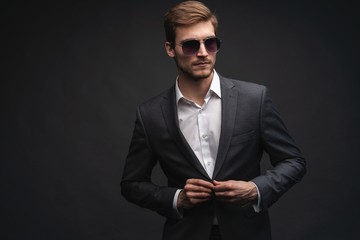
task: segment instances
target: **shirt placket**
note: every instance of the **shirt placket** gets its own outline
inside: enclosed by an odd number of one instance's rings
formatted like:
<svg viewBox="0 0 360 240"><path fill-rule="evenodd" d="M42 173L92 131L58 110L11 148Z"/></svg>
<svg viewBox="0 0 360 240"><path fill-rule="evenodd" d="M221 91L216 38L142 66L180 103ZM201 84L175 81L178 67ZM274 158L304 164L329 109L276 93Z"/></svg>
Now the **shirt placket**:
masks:
<svg viewBox="0 0 360 240"><path fill-rule="evenodd" d="M209 133L210 135L209 126L209 119L206 113L207 112L202 109L201 108L198 112L198 118L199 138L201 147L203 164L204 167L209 176L212 177L212 176L214 169L214 162L211 156L210 145L210 141L209 143L210 138Z"/></svg>

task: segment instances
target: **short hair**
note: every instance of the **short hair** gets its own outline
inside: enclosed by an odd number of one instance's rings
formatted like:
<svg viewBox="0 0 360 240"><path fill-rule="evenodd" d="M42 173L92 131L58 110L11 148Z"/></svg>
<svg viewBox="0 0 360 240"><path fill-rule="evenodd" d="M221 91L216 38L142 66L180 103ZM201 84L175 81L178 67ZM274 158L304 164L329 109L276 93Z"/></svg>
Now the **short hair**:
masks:
<svg viewBox="0 0 360 240"><path fill-rule="evenodd" d="M173 7L165 14L164 19L164 25L166 40L167 41L173 44L175 41L175 31L178 26L186 26L190 25L204 21L205 22L210 20L213 26L216 34L218 26L218 22L217 18L213 12L207 7L202 3L198 1L186 1L179 3Z"/></svg>

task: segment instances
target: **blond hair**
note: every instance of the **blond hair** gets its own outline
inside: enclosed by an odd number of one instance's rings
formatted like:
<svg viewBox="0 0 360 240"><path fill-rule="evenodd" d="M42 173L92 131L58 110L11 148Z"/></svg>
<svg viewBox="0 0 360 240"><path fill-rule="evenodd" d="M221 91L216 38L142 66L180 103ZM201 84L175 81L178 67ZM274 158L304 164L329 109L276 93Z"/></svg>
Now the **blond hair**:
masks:
<svg viewBox="0 0 360 240"><path fill-rule="evenodd" d="M213 26L216 34L218 23L217 19L214 13L210 11L208 7L207 7L202 3L198 1L186 1L178 4L173 7L165 14L164 19L164 25L166 40L167 41L173 44L175 41L175 31L178 26L185 26L194 24L200 22L204 21L205 22L210 20Z"/></svg>

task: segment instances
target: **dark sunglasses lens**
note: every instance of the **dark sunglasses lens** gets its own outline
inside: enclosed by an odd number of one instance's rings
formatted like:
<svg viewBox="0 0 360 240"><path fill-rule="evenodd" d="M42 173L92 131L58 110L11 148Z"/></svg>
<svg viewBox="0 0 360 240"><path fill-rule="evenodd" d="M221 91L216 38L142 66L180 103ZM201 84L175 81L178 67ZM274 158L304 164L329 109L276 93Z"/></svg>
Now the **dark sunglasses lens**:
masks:
<svg viewBox="0 0 360 240"><path fill-rule="evenodd" d="M205 40L205 46L208 52L217 52L220 48L221 43L219 39L217 38L210 38Z"/></svg>
<svg viewBox="0 0 360 240"><path fill-rule="evenodd" d="M185 41L182 45L182 49L185 55L190 55L194 54L199 50L200 46L200 42L196 40L188 40L190 41Z"/></svg>

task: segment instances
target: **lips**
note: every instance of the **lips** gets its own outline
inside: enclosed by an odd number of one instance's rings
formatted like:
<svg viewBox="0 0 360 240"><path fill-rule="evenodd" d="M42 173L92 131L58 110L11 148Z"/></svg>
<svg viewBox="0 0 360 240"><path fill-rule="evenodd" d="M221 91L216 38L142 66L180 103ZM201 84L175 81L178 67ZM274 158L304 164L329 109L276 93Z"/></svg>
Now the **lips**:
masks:
<svg viewBox="0 0 360 240"><path fill-rule="evenodd" d="M203 62L198 62L194 63L194 65L198 65L202 66L210 64L210 62L206 61L201 61Z"/></svg>

